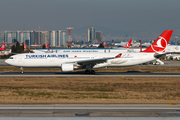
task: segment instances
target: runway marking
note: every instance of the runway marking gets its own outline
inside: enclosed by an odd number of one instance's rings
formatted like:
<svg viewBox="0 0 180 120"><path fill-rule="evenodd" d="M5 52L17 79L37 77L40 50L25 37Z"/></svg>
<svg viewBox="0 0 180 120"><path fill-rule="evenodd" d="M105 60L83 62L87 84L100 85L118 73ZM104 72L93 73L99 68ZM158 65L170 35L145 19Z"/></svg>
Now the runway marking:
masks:
<svg viewBox="0 0 180 120"><path fill-rule="evenodd" d="M174 104L173 104L169 104L167 105L174 106Z"/></svg>

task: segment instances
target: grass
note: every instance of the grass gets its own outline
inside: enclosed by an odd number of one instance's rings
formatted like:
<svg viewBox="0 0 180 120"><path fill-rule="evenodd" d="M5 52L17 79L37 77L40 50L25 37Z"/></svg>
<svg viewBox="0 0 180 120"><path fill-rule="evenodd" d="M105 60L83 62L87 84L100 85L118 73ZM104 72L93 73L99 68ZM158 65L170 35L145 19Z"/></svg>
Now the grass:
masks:
<svg viewBox="0 0 180 120"><path fill-rule="evenodd" d="M0 103L175 103L180 103L180 78L129 78L123 77L125 78L109 78L103 77L105 78L0 78Z"/></svg>
<svg viewBox="0 0 180 120"><path fill-rule="evenodd" d="M134 78L122 77L116 78L118 77L109 78L103 77L105 78L55 78L57 77L51 78L4 78L0 77L0 103L175 103L180 103L180 78ZM153 67L147 66L136 66L132 67L105 68L95 69L98 72L125 72L129 71L148 72L180 72L180 67L152 66ZM60 68L24 68L25 72L61 72ZM11 66L0 66L0 72L10 71L13 72L20 72L20 68Z"/></svg>

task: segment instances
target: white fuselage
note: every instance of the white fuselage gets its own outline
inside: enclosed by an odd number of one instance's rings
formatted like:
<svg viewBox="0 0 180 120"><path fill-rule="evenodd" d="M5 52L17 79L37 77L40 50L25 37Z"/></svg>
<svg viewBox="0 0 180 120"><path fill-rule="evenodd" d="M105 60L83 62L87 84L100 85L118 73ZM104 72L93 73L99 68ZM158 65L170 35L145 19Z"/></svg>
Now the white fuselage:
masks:
<svg viewBox="0 0 180 120"><path fill-rule="evenodd" d="M107 67L130 66L135 65L151 61L157 59L155 58L154 57L154 53L122 53L121 57L117 58L113 58L117 55L119 54L115 53L27 53L25 54L21 54L15 55L11 57L5 61L6 63L14 66L23 67L61 67L62 64L75 64L79 62L77 61L89 60L105 58L109 58L112 57L112 59L109 59L105 62L96 64L93 68Z"/></svg>

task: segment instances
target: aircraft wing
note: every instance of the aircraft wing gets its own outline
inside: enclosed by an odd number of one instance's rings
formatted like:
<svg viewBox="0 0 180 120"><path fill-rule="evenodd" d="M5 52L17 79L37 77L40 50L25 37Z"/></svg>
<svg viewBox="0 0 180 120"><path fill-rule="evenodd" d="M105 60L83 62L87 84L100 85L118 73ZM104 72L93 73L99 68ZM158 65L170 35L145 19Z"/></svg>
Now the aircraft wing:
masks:
<svg viewBox="0 0 180 120"><path fill-rule="evenodd" d="M91 64L92 65L96 65L96 64L105 62L109 59L113 59L115 57L109 57L107 58L102 58L94 59L90 59L86 60L76 61L77 64L82 65L87 65Z"/></svg>
<svg viewBox="0 0 180 120"><path fill-rule="evenodd" d="M166 56L166 54L180 54L180 52L166 52L162 54L159 54L157 53L153 56L158 59L159 59Z"/></svg>

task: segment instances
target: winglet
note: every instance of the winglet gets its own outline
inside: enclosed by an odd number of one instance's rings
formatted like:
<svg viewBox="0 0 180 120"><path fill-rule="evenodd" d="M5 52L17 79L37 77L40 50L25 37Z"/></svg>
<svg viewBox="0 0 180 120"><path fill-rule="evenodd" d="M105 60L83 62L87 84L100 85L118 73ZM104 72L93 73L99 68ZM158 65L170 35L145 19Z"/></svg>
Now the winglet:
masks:
<svg viewBox="0 0 180 120"><path fill-rule="evenodd" d="M167 46L171 36L173 32L173 30L165 30L156 40L153 44L143 51L140 52L156 53L161 52L165 52L165 50Z"/></svg>
<svg viewBox="0 0 180 120"><path fill-rule="evenodd" d="M123 47L125 48L129 48L131 44L132 40L131 38L128 43Z"/></svg>

